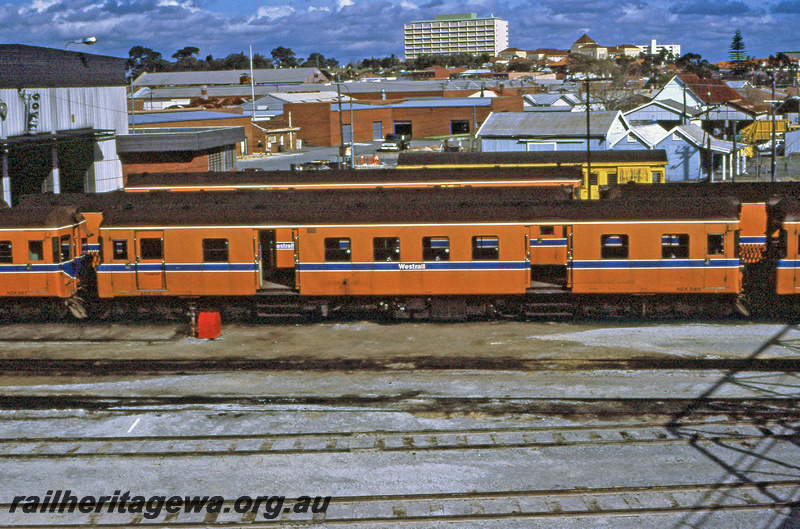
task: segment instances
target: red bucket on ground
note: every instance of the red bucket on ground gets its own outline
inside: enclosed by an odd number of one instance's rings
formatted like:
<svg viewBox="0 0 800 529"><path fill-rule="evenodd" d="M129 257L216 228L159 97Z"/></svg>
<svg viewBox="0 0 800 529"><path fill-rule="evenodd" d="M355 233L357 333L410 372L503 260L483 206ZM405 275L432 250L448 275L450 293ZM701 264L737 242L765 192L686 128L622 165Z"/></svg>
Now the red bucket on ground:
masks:
<svg viewBox="0 0 800 529"><path fill-rule="evenodd" d="M202 339L215 339L221 336L221 317L219 312L201 312L198 317L197 338Z"/></svg>

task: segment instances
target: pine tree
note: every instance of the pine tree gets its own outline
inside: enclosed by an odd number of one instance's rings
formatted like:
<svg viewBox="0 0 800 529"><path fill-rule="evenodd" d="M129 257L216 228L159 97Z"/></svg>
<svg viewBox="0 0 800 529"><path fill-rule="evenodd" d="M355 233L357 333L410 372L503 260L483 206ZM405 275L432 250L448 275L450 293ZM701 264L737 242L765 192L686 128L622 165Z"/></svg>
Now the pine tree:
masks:
<svg viewBox="0 0 800 529"><path fill-rule="evenodd" d="M733 64L733 69L735 73L741 73L744 68L744 62L746 58L746 49L740 30L737 29L733 37L729 50L729 56L730 60Z"/></svg>

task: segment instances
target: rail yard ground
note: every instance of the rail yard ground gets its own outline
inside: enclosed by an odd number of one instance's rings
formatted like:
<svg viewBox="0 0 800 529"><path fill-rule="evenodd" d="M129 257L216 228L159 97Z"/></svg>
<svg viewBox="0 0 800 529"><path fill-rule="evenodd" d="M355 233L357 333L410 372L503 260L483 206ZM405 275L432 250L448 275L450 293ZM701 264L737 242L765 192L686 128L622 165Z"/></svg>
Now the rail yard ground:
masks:
<svg viewBox="0 0 800 529"><path fill-rule="evenodd" d="M82 525L192 527L235 526L426 527L791 528L800 525L800 328L773 322L717 321L685 322L500 322L379 324L357 321L308 324L224 325L222 338L212 341L189 338L180 324L7 324L0 331L0 526ZM27 512L20 507L59 489L80 496L221 496L220 512L177 512L97 508L83 512ZM241 509L240 497L285 496L282 510ZM295 512L300 496L332 496L326 512Z"/></svg>

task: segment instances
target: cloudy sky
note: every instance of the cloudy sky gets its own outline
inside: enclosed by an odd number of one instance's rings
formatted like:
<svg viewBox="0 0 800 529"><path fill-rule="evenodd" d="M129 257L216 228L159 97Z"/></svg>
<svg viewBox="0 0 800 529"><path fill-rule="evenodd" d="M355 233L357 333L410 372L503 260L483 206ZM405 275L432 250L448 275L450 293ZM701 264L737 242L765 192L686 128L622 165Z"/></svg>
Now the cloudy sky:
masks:
<svg viewBox="0 0 800 529"><path fill-rule="evenodd" d="M186 46L198 46L201 59L211 54L216 58L249 49L267 56L277 46L289 47L301 58L315 51L344 63L374 56L403 55L403 24L411 21L432 19L435 14L475 12L480 16L494 15L509 21L509 46L526 49L545 48L566 49L585 32L601 45L644 44L655 38L660 43L681 44L683 53L695 52L712 61L725 60L734 31L740 28L749 55L763 58L780 51L800 51L800 0L593 0L541 0L535 3L516 0L272 0L32 0L0 0L0 43L15 43L62 48L65 42L93 35L100 41L85 52L124 57L134 45L150 47L169 59L175 51Z"/></svg>

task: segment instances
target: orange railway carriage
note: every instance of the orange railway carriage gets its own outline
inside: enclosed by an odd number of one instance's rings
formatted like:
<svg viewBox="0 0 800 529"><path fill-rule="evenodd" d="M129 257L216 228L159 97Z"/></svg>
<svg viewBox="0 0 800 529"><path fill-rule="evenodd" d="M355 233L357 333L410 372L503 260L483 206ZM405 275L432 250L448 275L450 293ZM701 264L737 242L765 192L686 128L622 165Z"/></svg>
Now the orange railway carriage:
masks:
<svg viewBox="0 0 800 529"><path fill-rule="evenodd" d="M268 295L302 296L305 300L344 300L355 305L364 299L405 300L433 297L469 298L485 308L501 296L524 297L549 281L564 292L583 294L739 294L739 261L733 256L739 204L729 200L583 202L579 201L537 201L532 190L462 189L435 189L338 191L147 194L125 199L122 205L106 209L100 230L104 259L98 270L98 293L103 299L138 296L217 297Z"/></svg>
<svg viewBox="0 0 800 529"><path fill-rule="evenodd" d="M60 208L45 208L17 209L0 209L0 297L7 299L38 298L46 297L64 299L72 298L76 294L85 221L74 209Z"/></svg>
<svg viewBox="0 0 800 529"><path fill-rule="evenodd" d="M503 261L476 264L470 268L478 271L497 270L497 274L462 274L467 251L460 243L453 247L454 264L443 238L452 237L453 224L485 224L499 218L510 220L530 203L553 204L540 198L564 195L535 189L479 188L434 189L178 193L125 194L116 206L106 206L100 231L104 259L98 270L98 291L101 298L140 296L244 296L259 293L296 293L309 296L362 296L484 293L483 288L498 294L524 293L529 274L525 265L527 238L520 227L517 242L498 248L499 233L477 233L479 254L498 254L492 261L514 257L513 269ZM419 275L413 272L438 268L467 281L459 283L439 273L436 286L425 287L426 281L397 281L381 273L382 280L366 279L366 261L348 267L335 260L325 263L324 256L338 253L369 260L369 271L383 271L386 266L395 267L402 277ZM411 243L402 242L421 227L447 225L442 235L428 234L428 252L447 264L418 266L423 260L420 248L413 253ZM336 272L346 268L347 273L360 272L351 278L334 279L335 274L320 275L316 272ZM360 238L386 247L364 250ZM507 273L514 272L514 288L508 286ZM322 255L323 270L314 269ZM338 236L340 246L328 248ZM479 280L480 286L472 286L472 280ZM402 261L396 259L399 250Z"/></svg>
<svg viewBox="0 0 800 529"><path fill-rule="evenodd" d="M795 295L800 294L800 200L793 198L779 200L770 210L770 227L775 229L778 233L774 246L772 255L776 258L776 276L775 293L779 295Z"/></svg>
<svg viewBox="0 0 800 529"><path fill-rule="evenodd" d="M657 186L630 184L609 187L601 193L602 198L614 199L619 198L630 200L648 200L729 197L741 202L740 233L738 244L739 255L745 265L761 263L766 257L766 253L772 233L768 228L768 211L770 202L774 202L780 197L791 197L800 198L800 182L758 183L749 182L743 183L720 182L711 184L669 183Z"/></svg>
<svg viewBox="0 0 800 529"><path fill-rule="evenodd" d="M578 195L582 179L580 167L558 167L515 169L501 169L489 167L481 169L419 170L396 171L391 169L373 170L356 170L286 171L177 173L144 173L128 175L125 185L126 192L163 191L199 191L344 189L451 187L563 187Z"/></svg>
<svg viewBox="0 0 800 529"><path fill-rule="evenodd" d="M733 200L719 199L688 199L682 200L606 202L587 205L593 212L588 211L572 224L570 253L571 289L572 293L635 294L739 294L741 286L740 262L736 255L735 243L739 228L739 203Z"/></svg>

